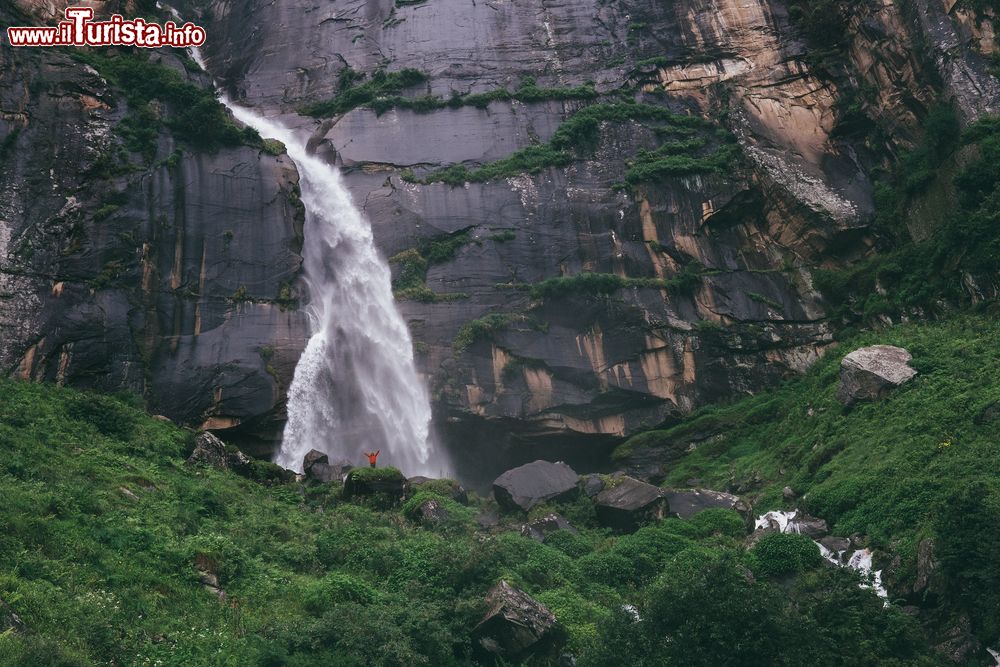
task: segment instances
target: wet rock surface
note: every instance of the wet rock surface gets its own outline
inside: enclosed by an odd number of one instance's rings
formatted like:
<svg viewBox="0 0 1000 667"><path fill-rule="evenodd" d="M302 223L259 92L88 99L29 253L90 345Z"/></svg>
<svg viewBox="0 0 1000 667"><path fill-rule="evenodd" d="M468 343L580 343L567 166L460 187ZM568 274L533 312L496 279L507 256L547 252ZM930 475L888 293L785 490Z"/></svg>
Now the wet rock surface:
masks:
<svg viewBox="0 0 1000 667"><path fill-rule="evenodd" d="M690 518L702 511L713 508L733 509L745 514L749 512L747 505L737 496L722 492L705 489L693 489L689 490L664 490L663 495L667 501L669 515L684 519Z"/></svg>
<svg viewBox="0 0 1000 667"><path fill-rule="evenodd" d="M490 608L472 633L474 645L480 655L489 658L520 662L532 656L547 656L556 653L564 640L556 618L547 608L524 592L512 586L505 581L501 581L488 593L486 601Z"/></svg>
<svg viewBox="0 0 1000 667"><path fill-rule="evenodd" d="M918 373L908 365L913 356L905 349L887 345L876 345L858 349L845 356L840 365L840 382L836 397L845 405L850 406L861 401L875 401L885 397L894 389L912 379Z"/></svg>
<svg viewBox="0 0 1000 667"><path fill-rule="evenodd" d="M125 99L94 70L53 49L25 49L0 53L0 141L6 147L0 163L0 370L5 374L110 392L125 390L145 396L150 409L187 426L232 430L229 438L251 453L269 453L280 430L284 392L307 335L306 318L281 297L295 298L302 218L295 204L298 177L289 159L246 146L227 147L211 152L178 143L169 131L161 129L152 161L128 150L122 124L132 111ZM151 54L199 85L207 85L207 78L187 71L174 54Z"/></svg>
<svg viewBox="0 0 1000 667"><path fill-rule="evenodd" d="M507 510L528 510L538 504L549 501L567 499L577 493L579 476L572 468L564 463L539 460L507 471L501 475L494 481L492 489L497 502Z"/></svg>

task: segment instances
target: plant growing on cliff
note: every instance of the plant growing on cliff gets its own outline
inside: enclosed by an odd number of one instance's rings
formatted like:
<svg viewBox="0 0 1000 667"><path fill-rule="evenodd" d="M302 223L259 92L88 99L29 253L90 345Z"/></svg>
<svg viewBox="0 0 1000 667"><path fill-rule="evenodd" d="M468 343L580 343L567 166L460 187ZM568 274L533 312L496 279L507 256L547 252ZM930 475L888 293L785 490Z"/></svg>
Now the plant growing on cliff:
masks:
<svg viewBox="0 0 1000 667"><path fill-rule="evenodd" d="M455 186L470 182L484 182L525 173L534 174L548 168L566 166L597 147L600 127L605 123L619 124L633 121L661 128L676 128L680 131L711 127L711 122L698 117L676 115L667 108L654 105L625 102L590 105L579 110L562 123L548 142L523 148L507 157L474 169L458 164L435 171L420 179L410 174L408 180L425 184L440 182ZM708 158L692 157L681 158L675 152L686 148L693 150L702 146L693 140L689 143L680 142L668 146L659 153L655 151L639 155L632 175L632 183L668 175L679 175L719 170L731 162L733 152L721 152Z"/></svg>
<svg viewBox="0 0 1000 667"><path fill-rule="evenodd" d="M72 57L94 67L104 77L121 90L129 106L130 112L121 126L126 143L130 150L140 153L150 163L156 153L156 139L161 126L167 126L177 138L201 150L212 151L222 147L246 144L261 145L261 139L252 128L240 129L230 118L226 110L216 99L212 90L189 83L176 71L160 63L154 62L141 53L124 51L86 51L74 50ZM170 113L160 111L164 105Z"/></svg>
<svg viewBox="0 0 1000 667"><path fill-rule="evenodd" d="M466 293L452 293L440 294L429 289L426 283L426 274L429 266L446 263L452 259L459 248L470 242L470 234L466 229L458 232L424 241L417 247L403 251L389 258L389 262L399 267L396 278L393 282L393 291L397 299L406 299L427 302L437 302L467 298Z"/></svg>

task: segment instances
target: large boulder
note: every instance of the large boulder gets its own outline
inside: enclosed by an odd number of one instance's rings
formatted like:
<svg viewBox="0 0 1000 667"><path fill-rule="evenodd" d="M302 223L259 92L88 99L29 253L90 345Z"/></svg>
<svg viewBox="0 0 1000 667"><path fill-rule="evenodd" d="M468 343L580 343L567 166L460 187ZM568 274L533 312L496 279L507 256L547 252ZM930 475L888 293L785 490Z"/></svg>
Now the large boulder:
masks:
<svg viewBox="0 0 1000 667"><path fill-rule="evenodd" d="M206 431L198 434L195 440L195 449L185 462L189 464L201 463L224 470L244 471L250 467L252 460L235 447L228 446L212 433Z"/></svg>
<svg viewBox="0 0 1000 667"><path fill-rule="evenodd" d="M704 510L714 508L732 509L742 513L748 512L748 506L736 495L705 489L693 489L689 490L667 490L662 493L667 500L669 515L684 519L690 518Z"/></svg>
<svg viewBox="0 0 1000 667"><path fill-rule="evenodd" d="M344 496L348 498L355 497L381 495L395 502L400 501L405 495L408 488L406 479L397 468L385 467L387 468L356 468L347 473L344 485Z"/></svg>
<svg viewBox="0 0 1000 667"><path fill-rule="evenodd" d="M667 510L667 502L660 489L652 485L627 476L614 477L612 484L594 498L597 519L604 525L619 530L630 531L649 521L664 518Z"/></svg>
<svg viewBox="0 0 1000 667"><path fill-rule="evenodd" d="M421 525L428 526L438 525L446 521L450 518L450 514L440 501L432 498L425 501L418 506L411 514L411 518Z"/></svg>
<svg viewBox="0 0 1000 667"><path fill-rule="evenodd" d="M874 401L883 398L892 390L913 378L918 372L908 365L912 358L911 354L903 348L885 345L876 345L858 349L845 356L841 363L840 372L840 383L837 394L838 401L848 406L860 401Z"/></svg>
<svg viewBox="0 0 1000 667"><path fill-rule="evenodd" d="M549 513L544 516L522 525L521 530L521 535L543 543L548 535L559 530L567 530L573 533L577 533L576 528L571 525L569 521L557 513Z"/></svg>
<svg viewBox="0 0 1000 667"><path fill-rule="evenodd" d="M493 484L494 497L501 506L509 510L528 510L536 505L547 501L569 499L578 492L579 475L565 463L538 460L507 471L498 477Z"/></svg>
<svg viewBox="0 0 1000 667"><path fill-rule="evenodd" d="M323 482L339 481L354 467L346 459L332 465L329 461L328 455L314 449L309 451L303 459L303 472L307 479Z"/></svg>
<svg viewBox="0 0 1000 667"><path fill-rule="evenodd" d="M473 629L472 636L475 649L485 661L492 662L499 658L507 663L523 661L531 657L555 656L565 637L556 618L546 607L522 591L504 581L500 581L488 594L486 599L489 609L478 625Z"/></svg>

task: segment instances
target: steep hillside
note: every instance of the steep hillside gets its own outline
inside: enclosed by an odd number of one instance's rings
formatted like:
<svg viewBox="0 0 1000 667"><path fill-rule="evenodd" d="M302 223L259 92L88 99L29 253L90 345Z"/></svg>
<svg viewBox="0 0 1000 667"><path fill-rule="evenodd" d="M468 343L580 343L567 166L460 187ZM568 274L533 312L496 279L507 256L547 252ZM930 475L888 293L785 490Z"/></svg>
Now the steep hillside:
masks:
<svg viewBox="0 0 1000 667"><path fill-rule="evenodd" d="M1000 525L1000 390L996 378L1000 355L995 343L1000 333L994 308L981 315L956 317L938 325L905 325L850 339L818 364L802 379L751 399L705 410L674 428L637 435L617 449L614 457L627 467L653 472L669 486L694 484L733 491L754 502L755 512L785 507L803 509L828 521L834 535L860 535L877 550L876 567L883 568L892 598L899 604L915 605L941 640L955 641L949 650L959 651L971 631L985 646L1000 643L999 529ZM840 359L850 350L872 343L899 345L912 352L917 377L884 401L845 409L835 397Z"/></svg>
<svg viewBox="0 0 1000 667"><path fill-rule="evenodd" d="M340 484L284 482L264 465L246 473L260 482L183 460L193 447L193 434L149 417L123 401L54 387L0 380L0 490L5 502L0 521L0 663L15 665L463 665L476 663L475 627L486 611L485 592L503 578L550 608L559 624L551 637L558 654L536 654L534 664L551 664L559 653L573 655L579 665L699 665L934 664L938 661L913 618L859 586L857 574L827 564L803 536L771 534L746 550L747 521L733 510L710 509L688 520L663 519L630 535L612 535L596 522L593 506L586 495L562 505L541 505L525 514L508 514L488 529L472 519L487 504L473 497L470 508L424 490L400 508L343 498ZM558 530L540 543L519 533L522 522L559 509L580 531ZM432 498L449 514L442 522L421 524L419 505ZM966 443L960 436L952 447L957 454ZM825 383L822 372L806 382ZM906 394L918 394L930 381Z"/></svg>

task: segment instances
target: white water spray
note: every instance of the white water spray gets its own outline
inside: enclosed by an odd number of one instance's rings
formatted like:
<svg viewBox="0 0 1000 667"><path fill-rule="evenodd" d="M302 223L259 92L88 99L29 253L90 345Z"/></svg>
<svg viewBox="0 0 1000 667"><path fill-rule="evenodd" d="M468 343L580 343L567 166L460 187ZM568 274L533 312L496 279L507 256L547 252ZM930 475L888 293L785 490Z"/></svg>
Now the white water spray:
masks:
<svg viewBox="0 0 1000 667"><path fill-rule="evenodd" d="M363 459L362 452L381 450L380 463L400 468L407 475L447 475L450 467L441 452L432 452L429 430L431 411L426 389L415 369L410 332L396 308L392 294L390 269L377 251L370 226L352 202L337 170L306 151L305 143L295 132L220 95L220 101L243 123L257 130L261 137L279 139L298 168L305 215L303 266L309 297L307 309L312 335L297 365L287 399L288 417L276 463L301 472L303 456L313 449L328 453L332 463L344 459L356 464ZM201 53L195 48L190 50L197 63L207 71Z"/></svg>
<svg viewBox="0 0 1000 667"><path fill-rule="evenodd" d="M363 452L381 450L380 462L400 468L408 474L440 474L444 466L440 460L432 461L429 440L430 405L425 386L415 370L411 336L393 301L390 270L375 248L371 227L354 206L337 170L307 152L303 141L290 130L223 97L219 98L239 120L264 136L282 141L300 173L302 198L306 211L303 257L309 302L306 308L313 333L297 365L287 399L288 418L276 464L300 471L304 455L313 449L329 453L332 462L343 458L355 464Z"/></svg>

